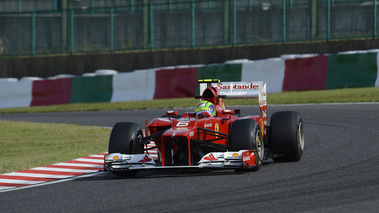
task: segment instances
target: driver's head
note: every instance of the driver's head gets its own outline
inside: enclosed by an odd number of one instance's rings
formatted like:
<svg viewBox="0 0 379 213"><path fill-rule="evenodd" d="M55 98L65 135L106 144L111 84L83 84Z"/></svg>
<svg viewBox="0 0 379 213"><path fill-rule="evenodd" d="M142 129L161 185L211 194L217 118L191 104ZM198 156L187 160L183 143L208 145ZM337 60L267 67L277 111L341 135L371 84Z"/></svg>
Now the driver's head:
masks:
<svg viewBox="0 0 379 213"><path fill-rule="evenodd" d="M199 118L206 117L212 117L216 115L215 105L208 101L200 101L197 105L195 111Z"/></svg>

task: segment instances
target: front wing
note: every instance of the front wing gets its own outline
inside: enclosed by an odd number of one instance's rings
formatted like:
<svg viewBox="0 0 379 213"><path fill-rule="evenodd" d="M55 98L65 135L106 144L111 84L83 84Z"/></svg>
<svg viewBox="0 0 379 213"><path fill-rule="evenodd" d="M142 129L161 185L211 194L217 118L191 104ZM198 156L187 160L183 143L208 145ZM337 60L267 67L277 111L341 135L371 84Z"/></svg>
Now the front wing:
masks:
<svg viewBox="0 0 379 213"><path fill-rule="evenodd" d="M148 154L128 154L114 153L106 155L104 159L104 171L117 171L140 170L163 169L220 169L237 169L242 168L247 169L256 167L256 158L253 150L243 150L236 152L212 152L205 155L196 165L176 166L162 166L155 161L153 157Z"/></svg>

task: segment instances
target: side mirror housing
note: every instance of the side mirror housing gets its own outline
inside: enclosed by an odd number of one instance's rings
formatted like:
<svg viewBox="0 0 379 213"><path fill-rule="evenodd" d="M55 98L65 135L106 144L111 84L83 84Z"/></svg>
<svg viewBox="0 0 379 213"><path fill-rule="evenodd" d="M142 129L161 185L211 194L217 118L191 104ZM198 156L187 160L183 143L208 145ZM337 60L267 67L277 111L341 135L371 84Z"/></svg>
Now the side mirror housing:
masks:
<svg viewBox="0 0 379 213"><path fill-rule="evenodd" d="M166 114L169 118L170 116L174 116L178 115L178 111L174 110L176 111L171 110L170 111L166 111Z"/></svg>
<svg viewBox="0 0 379 213"><path fill-rule="evenodd" d="M228 114L232 115L235 114L235 110L223 109L222 112L224 114Z"/></svg>

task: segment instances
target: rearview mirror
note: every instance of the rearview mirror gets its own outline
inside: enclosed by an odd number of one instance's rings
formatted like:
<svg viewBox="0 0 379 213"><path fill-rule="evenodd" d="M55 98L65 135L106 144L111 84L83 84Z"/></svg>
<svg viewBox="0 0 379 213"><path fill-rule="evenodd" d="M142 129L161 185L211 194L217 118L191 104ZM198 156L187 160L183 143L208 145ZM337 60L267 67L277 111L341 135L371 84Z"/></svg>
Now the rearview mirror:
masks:
<svg viewBox="0 0 379 213"><path fill-rule="evenodd" d="M178 115L178 111L174 110L176 111L170 110L172 111L166 111L166 115L169 116L174 116Z"/></svg>
<svg viewBox="0 0 379 213"><path fill-rule="evenodd" d="M231 115L235 114L235 111L234 110L224 109L222 111L223 114L231 114Z"/></svg>

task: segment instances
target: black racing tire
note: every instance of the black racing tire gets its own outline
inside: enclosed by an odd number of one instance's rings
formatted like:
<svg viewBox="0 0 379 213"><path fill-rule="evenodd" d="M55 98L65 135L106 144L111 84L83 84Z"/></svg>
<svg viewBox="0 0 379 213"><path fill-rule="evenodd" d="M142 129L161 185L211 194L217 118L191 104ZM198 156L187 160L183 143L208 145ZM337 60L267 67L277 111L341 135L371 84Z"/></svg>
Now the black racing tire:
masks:
<svg viewBox="0 0 379 213"><path fill-rule="evenodd" d="M256 166L252 170L257 172L262 165L264 154L264 143L261 129L259 125L255 120L249 119L240 119L242 120L237 120L233 122L230 128L229 141L229 151L252 150L256 150L254 151L256 158ZM242 172L250 170L246 168L239 168L234 171Z"/></svg>
<svg viewBox="0 0 379 213"><path fill-rule="evenodd" d="M120 122L116 123L111 132L108 148L108 153L136 154L144 154L144 149L143 144L140 143L140 138L142 138L143 134L142 130L138 124L129 122ZM134 176L139 172L137 171L112 171L113 174L123 177Z"/></svg>
<svg viewBox="0 0 379 213"><path fill-rule="evenodd" d="M142 130L138 124L137 123L125 122L120 122L115 124L115 125L112 129L109 141L108 152L109 153L135 154L143 154L143 146L138 139L139 138L143 136L143 134Z"/></svg>
<svg viewBox="0 0 379 213"><path fill-rule="evenodd" d="M269 145L271 149L272 153L278 157L273 158L274 162L293 162L298 161L302 158L304 147L304 132L303 121L301 116L298 112L292 111L283 111L274 113L271 117L269 132Z"/></svg>

